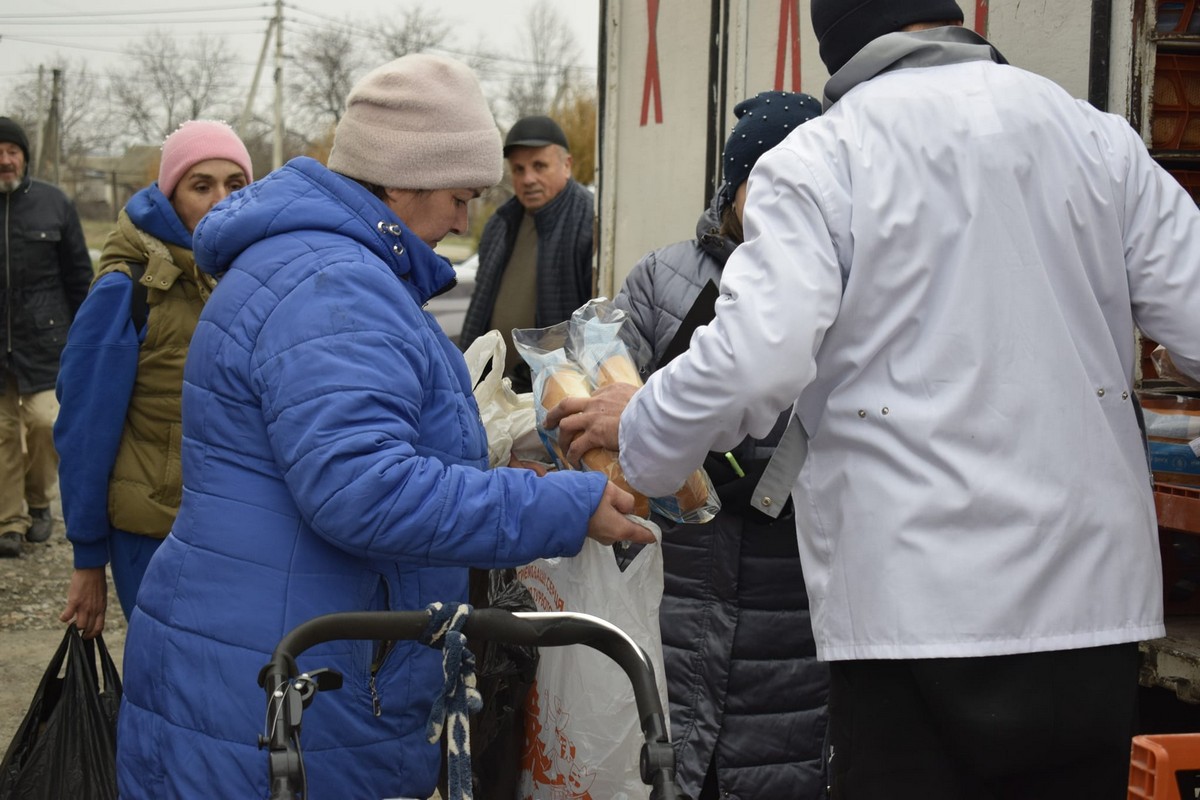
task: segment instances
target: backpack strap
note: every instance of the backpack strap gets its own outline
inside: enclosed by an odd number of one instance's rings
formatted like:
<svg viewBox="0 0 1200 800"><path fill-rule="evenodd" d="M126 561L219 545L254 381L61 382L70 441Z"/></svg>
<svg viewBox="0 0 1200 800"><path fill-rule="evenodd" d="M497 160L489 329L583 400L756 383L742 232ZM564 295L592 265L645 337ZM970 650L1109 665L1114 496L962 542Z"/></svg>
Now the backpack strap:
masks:
<svg viewBox="0 0 1200 800"><path fill-rule="evenodd" d="M665 349L658 363L658 368L664 367L676 357L688 349L691 337L697 328L711 323L715 316L715 304L719 296L719 287L710 279L702 288L682 320L676 333Z"/></svg>
<svg viewBox="0 0 1200 800"><path fill-rule="evenodd" d="M148 288L141 280L146 270L147 264L127 261L126 265L129 269L131 278L133 282L130 311L130 318L139 333L144 330L147 322L149 310L148 305Z"/></svg>

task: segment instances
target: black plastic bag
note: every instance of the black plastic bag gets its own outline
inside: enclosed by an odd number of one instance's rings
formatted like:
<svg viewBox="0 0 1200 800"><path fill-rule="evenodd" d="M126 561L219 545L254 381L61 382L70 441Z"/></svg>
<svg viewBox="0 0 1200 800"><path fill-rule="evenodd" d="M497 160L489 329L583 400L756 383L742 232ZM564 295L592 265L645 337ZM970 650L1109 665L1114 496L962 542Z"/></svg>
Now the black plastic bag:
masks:
<svg viewBox="0 0 1200 800"><path fill-rule="evenodd" d="M122 689L119 673L101 637L85 641L72 623L46 669L32 702L0 765L0 800L113 800L117 799L116 776L116 723Z"/></svg>
<svg viewBox="0 0 1200 800"><path fill-rule="evenodd" d="M476 797L515 798L520 774L520 761L524 738L524 709L527 695L534 682L539 658L536 647L500 642L472 642L472 648L477 658L477 685L484 702L483 708L471 721L471 747ZM528 590L511 569L494 569L489 571L472 570L472 599L477 607L493 607L512 612L537 611ZM482 584L486 574L486 589Z"/></svg>

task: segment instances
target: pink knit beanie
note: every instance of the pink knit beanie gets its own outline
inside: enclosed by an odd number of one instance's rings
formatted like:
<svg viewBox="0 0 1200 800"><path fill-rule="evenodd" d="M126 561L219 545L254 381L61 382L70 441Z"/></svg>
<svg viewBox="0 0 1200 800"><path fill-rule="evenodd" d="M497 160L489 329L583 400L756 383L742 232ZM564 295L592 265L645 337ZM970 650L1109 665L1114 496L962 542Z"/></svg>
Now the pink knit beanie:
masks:
<svg viewBox="0 0 1200 800"><path fill-rule="evenodd" d="M483 188L498 183L502 175L501 137L475 75L465 64L449 58L427 54L410 54L371 71L354 86L347 99L346 110L337 127L327 166L335 172L384 187L414 189Z"/></svg>
<svg viewBox="0 0 1200 800"><path fill-rule="evenodd" d="M229 125L223 122L208 120L193 120L184 123L164 140L158 179L158 188L169 199L178 183L192 166L211 159L225 159L241 167L248 182L253 180L251 159L243 142Z"/></svg>

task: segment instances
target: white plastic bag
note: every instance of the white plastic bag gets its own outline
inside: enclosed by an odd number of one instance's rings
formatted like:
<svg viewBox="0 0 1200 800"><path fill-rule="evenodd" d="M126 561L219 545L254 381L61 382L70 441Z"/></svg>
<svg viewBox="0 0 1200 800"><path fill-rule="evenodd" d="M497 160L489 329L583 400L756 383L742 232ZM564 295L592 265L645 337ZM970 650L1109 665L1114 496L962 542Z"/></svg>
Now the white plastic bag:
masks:
<svg viewBox="0 0 1200 800"><path fill-rule="evenodd" d="M639 759L644 737L639 721L630 677L606 655L582 645L540 648L536 680L527 700L525 750L523 754L519 797L523 800L647 800L650 789L640 780ZM668 708L659 619L663 585L661 545L644 545L622 571L613 549L588 539L576 557L539 560L517 570L519 578L527 585L539 610L584 612L605 619L627 633L651 657L664 714ZM653 523L640 520L662 537Z"/></svg>
<svg viewBox="0 0 1200 800"><path fill-rule="evenodd" d="M538 436L531 392L519 394L513 391L510 380L502 376L507 348L499 331L492 330L475 339L464 354L473 386L473 391L488 438L490 467L506 466L514 453L518 459L528 461L546 461L546 452ZM480 379L490 363L493 367Z"/></svg>

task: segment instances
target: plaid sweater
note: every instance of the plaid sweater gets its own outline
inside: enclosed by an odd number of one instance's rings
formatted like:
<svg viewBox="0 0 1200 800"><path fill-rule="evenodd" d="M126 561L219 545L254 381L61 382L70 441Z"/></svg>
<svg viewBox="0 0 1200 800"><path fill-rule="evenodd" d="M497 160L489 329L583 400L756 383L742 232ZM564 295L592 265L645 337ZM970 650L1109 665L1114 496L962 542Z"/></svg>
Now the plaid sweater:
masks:
<svg viewBox="0 0 1200 800"><path fill-rule="evenodd" d="M563 321L592 297L593 273L593 230L594 210L592 192L571 179L561 193L534 216L537 239L536 283L537 287L536 327L546 327ZM493 310L503 273L512 252L524 210L515 197L501 206L485 226L479 245L480 257L475 289L460 333L459 346L464 350L477 338L490 329Z"/></svg>

